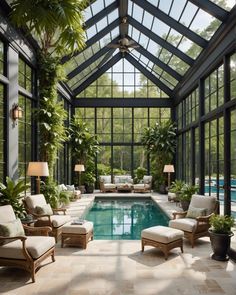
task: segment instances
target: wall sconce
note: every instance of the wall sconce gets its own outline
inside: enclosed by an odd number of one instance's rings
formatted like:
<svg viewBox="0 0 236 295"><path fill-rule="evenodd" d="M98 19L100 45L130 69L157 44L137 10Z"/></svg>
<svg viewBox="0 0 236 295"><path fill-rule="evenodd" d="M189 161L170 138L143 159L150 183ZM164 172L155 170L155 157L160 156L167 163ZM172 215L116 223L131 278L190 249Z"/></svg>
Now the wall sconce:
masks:
<svg viewBox="0 0 236 295"><path fill-rule="evenodd" d="M13 120L21 119L23 116L23 110L18 104L14 104L16 105L13 105L12 110L12 116Z"/></svg>

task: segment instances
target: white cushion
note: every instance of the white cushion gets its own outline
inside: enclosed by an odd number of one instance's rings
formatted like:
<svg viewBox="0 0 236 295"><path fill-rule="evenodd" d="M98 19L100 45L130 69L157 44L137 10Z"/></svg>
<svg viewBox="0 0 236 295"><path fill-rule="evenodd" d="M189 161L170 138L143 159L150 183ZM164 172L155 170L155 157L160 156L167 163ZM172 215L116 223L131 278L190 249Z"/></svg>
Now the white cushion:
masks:
<svg viewBox="0 0 236 295"><path fill-rule="evenodd" d="M197 223L196 219L190 218L181 218L179 219L174 219L169 221L169 227L173 228L178 229L189 232L193 232L193 230L195 230Z"/></svg>
<svg viewBox="0 0 236 295"><path fill-rule="evenodd" d="M191 207L200 208L205 208L206 210L206 215L212 214L214 210L216 205L217 200L216 197L212 196L207 196L194 194L191 199L190 205Z"/></svg>
<svg viewBox="0 0 236 295"><path fill-rule="evenodd" d="M111 183L104 183L104 188L108 189L109 188L113 189L116 188L116 185Z"/></svg>
<svg viewBox="0 0 236 295"><path fill-rule="evenodd" d="M131 188L132 186L132 184L130 183L119 183L115 186L118 188Z"/></svg>
<svg viewBox="0 0 236 295"><path fill-rule="evenodd" d="M43 194L38 194L34 195L31 195L26 197L25 199L26 205L27 203L28 208L33 209L37 206L41 206L42 207L47 204L45 198Z"/></svg>
<svg viewBox="0 0 236 295"><path fill-rule="evenodd" d="M15 220L16 218L15 214L11 205L3 205L5 206L0 206L0 222L7 222Z"/></svg>
<svg viewBox="0 0 236 295"><path fill-rule="evenodd" d="M24 230L24 229L20 220L21 219L15 219L15 220L7 222L1 222L0 225L0 236L6 237L10 237L23 236L25 235Z"/></svg>
<svg viewBox="0 0 236 295"><path fill-rule="evenodd" d="M100 181L104 183L105 184L111 183L111 175L102 175L104 176L100 176Z"/></svg>
<svg viewBox="0 0 236 295"><path fill-rule="evenodd" d="M51 222L52 220L53 227L59 227L68 222L71 221L71 216L67 215L52 215L51 217L50 215Z"/></svg>
<svg viewBox="0 0 236 295"><path fill-rule="evenodd" d="M71 191L75 191L75 186L73 185L66 185L66 190Z"/></svg>
<svg viewBox="0 0 236 295"><path fill-rule="evenodd" d="M145 175L143 178L143 183L147 184L152 182L152 176Z"/></svg>
<svg viewBox="0 0 236 295"><path fill-rule="evenodd" d="M62 228L62 233L68 233L81 234L85 234L93 230L93 223L88 221L81 225L72 224L74 225L70 224L72 223L64 225Z"/></svg>
<svg viewBox="0 0 236 295"><path fill-rule="evenodd" d="M150 239L151 240L162 243L166 244L183 238L184 234L182 230L179 230L163 226L156 226L152 227L142 230L141 235L142 238Z"/></svg>
<svg viewBox="0 0 236 295"><path fill-rule="evenodd" d="M145 189L146 188L145 184L134 184L133 187L135 189Z"/></svg>
<svg viewBox="0 0 236 295"><path fill-rule="evenodd" d="M30 254L34 259L38 258L55 245L55 238L53 237L37 236L28 236L25 243L26 247ZM25 259L25 257L23 254L22 247L22 243L20 240L16 240L12 242L11 242L0 247L0 257L3 258L21 259Z"/></svg>

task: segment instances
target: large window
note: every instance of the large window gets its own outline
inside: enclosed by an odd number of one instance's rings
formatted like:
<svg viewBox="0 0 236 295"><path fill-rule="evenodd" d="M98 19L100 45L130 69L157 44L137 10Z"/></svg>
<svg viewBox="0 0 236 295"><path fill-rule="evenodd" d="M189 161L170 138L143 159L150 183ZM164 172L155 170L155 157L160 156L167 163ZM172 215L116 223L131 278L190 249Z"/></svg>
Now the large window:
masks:
<svg viewBox="0 0 236 295"><path fill-rule="evenodd" d="M224 192L223 188L224 182L224 124L223 117L213 120L205 124L205 193L211 195L217 195L217 197L223 201Z"/></svg>
<svg viewBox="0 0 236 295"><path fill-rule="evenodd" d="M98 156L97 161L98 165L98 169L109 172L113 169L113 172L116 173L116 169L121 170L125 173L133 174L135 169L137 169L139 166L147 168L148 162L147 157L141 144L141 137L145 127L151 126L158 122L161 122L170 118L170 109L164 108L79 108L75 110L79 117L83 118L83 121L87 122L90 132L97 134L97 137L101 147L101 151Z"/></svg>
<svg viewBox="0 0 236 295"><path fill-rule="evenodd" d="M230 161L231 165L231 206L232 214L236 219L236 109L231 111L231 157Z"/></svg>
<svg viewBox="0 0 236 295"><path fill-rule="evenodd" d="M18 127L19 133L18 137L19 147L19 164L18 162L19 176L20 178L24 178L28 180L28 182L30 182L29 178L27 179L26 173L28 164L31 160L32 148L32 134L31 130L32 126L32 101L28 98L22 95L19 95L19 104L23 109L23 116L22 118L18 120Z"/></svg>
<svg viewBox="0 0 236 295"><path fill-rule="evenodd" d="M212 111L224 103L224 68L222 64L220 67L213 72L206 78L205 83L205 114L206 114Z"/></svg>
<svg viewBox="0 0 236 295"><path fill-rule="evenodd" d="M230 59L230 95L231 99L235 99L236 97L236 53L232 55Z"/></svg>
<svg viewBox="0 0 236 295"><path fill-rule="evenodd" d="M160 97L165 98L169 96L161 90L153 83L140 73L140 71L138 70L126 60L122 59L94 82L90 85L78 95L78 97L91 98L151 98L156 98ZM73 87L76 86L71 83L74 83L74 79L78 79L77 75L75 78L69 81L68 84Z"/></svg>
<svg viewBox="0 0 236 295"><path fill-rule="evenodd" d="M20 58L19 59L19 85L23 88L27 90L28 92L32 93L33 91L33 72L31 68L25 61Z"/></svg>
<svg viewBox="0 0 236 295"><path fill-rule="evenodd" d="M4 134L5 130L5 123L4 104L4 100L5 102L4 95L4 87L1 83L0 85L0 182L2 182L4 181L4 177L5 159L4 147L5 145L5 138Z"/></svg>

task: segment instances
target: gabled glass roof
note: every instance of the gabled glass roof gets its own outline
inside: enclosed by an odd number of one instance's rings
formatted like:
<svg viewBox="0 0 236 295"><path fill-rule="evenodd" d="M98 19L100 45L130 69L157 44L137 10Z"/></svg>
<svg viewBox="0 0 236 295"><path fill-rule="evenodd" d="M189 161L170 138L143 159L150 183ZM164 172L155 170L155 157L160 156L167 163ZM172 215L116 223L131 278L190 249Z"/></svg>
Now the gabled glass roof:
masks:
<svg viewBox="0 0 236 295"><path fill-rule="evenodd" d="M125 58L144 75L170 96L189 69L208 46L209 42L220 26L229 16L230 11L235 4L235 0L208 0L204 1L186 0L95 0L85 10L86 47L82 52L75 54L66 63L66 70L68 77L67 84L76 96L106 72L120 60ZM125 46L120 44L126 42Z"/></svg>

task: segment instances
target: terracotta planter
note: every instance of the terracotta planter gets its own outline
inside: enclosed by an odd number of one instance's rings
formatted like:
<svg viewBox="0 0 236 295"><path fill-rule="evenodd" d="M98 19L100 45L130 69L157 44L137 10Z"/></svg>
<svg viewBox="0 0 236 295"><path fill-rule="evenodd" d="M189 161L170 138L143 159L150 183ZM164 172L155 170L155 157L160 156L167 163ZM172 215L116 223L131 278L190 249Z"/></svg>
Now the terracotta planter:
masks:
<svg viewBox="0 0 236 295"><path fill-rule="evenodd" d="M209 229L210 238L211 242L211 246L213 251L213 253L211 256L212 259L219 261L226 261L229 259L228 252L230 248L231 237L233 236L233 233L227 234L223 234L215 233L211 230Z"/></svg>

